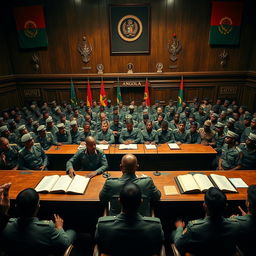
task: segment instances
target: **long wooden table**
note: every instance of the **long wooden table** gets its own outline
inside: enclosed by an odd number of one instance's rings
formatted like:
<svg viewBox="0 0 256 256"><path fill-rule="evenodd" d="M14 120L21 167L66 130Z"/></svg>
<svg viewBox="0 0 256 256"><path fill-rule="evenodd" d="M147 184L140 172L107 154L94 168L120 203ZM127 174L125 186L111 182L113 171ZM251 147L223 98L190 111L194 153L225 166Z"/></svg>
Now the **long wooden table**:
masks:
<svg viewBox="0 0 256 256"><path fill-rule="evenodd" d="M121 158L125 154L131 153L136 155L139 161L142 171L166 170L201 170L199 169L210 170L211 168L211 164L216 155L216 151L212 147L199 144L183 144L180 146L181 150L171 150L167 144L163 144L157 145L156 149L148 150L144 144L138 144L137 149L133 150L120 150L118 144L114 145L110 145L108 149L103 151L107 157L109 164L109 168L114 171L119 170L119 166ZM64 145L60 146L52 146L49 150L45 151L49 158L51 164L50 169L57 170L61 170L65 169L65 165L69 158L77 152L78 145Z"/></svg>
<svg viewBox="0 0 256 256"><path fill-rule="evenodd" d="M45 175L65 175L65 171L8 171L2 170L0 173L0 184L8 182L13 182L10 191L10 199L15 199L18 193L22 190L29 187L34 188ZM160 176L156 176L151 172L140 172L135 173L139 176L143 174L152 177L155 184L162 193L161 201L166 202L173 201L171 202L180 201L203 201L204 194L187 194L169 195L165 195L163 186L170 185L176 186L177 190L179 191L178 187L174 179L177 175L187 174L189 171L163 171ZM45 194L41 193L40 196L41 200L46 201L71 201L73 202L78 201L95 202L99 201L99 193L103 186L105 179L101 174L91 179L84 195L56 194ZM248 185L256 183L256 171L248 170L244 171L200 171L200 172L208 175L212 173L217 174L224 175L227 177L238 178L242 178ZM230 200L245 200L247 192L246 188L238 188L238 193L232 194L227 193L227 198ZM119 177L123 174L121 172L109 171L110 177ZM84 175L89 172L77 172L77 174Z"/></svg>

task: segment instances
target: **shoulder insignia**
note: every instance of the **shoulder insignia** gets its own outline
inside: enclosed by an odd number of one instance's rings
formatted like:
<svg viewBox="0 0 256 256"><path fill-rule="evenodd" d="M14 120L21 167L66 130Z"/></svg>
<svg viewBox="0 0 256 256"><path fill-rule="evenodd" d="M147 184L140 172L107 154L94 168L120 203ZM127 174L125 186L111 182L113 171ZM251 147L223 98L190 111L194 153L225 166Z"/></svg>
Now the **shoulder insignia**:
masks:
<svg viewBox="0 0 256 256"><path fill-rule="evenodd" d="M39 143L34 143L34 145L39 146L41 144Z"/></svg>
<svg viewBox="0 0 256 256"><path fill-rule="evenodd" d="M160 219L159 218L151 217L143 217L143 220L151 222L155 222L160 223Z"/></svg>
<svg viewBox="0 0 256 256"><path fill-rule="evenodd" d="M116 220L116 216L103 216L105 217L100 217L98 221L99 222L110 222Z"/></svg>
<svg viewBox="0 0 256 256"><path fill-rule="evenodd" d="M46 226L50 225L51 221L49 220L42 220L35 223L38 225Z"/></svg>
<svg viewBox="0 0 256 256"><path fill-rule="evenodd" d="M192 226L195 225L197 225L204 224L205 222L205 220L203 219L196 219L198 220L193 220L188 223Z"/></svg>
<svg viewBox="0 0 256 256"><path fill-rule="evenodd" d="M17 144L8 144L11 146L17 146Z"/></svg>

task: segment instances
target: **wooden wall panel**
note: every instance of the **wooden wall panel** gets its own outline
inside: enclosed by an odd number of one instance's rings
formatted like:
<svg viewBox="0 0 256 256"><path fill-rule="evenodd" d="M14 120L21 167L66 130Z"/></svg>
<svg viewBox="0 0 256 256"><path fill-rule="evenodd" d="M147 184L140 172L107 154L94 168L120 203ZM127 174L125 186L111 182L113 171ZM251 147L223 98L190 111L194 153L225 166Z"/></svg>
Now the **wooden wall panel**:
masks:
<svg viewBox="0 0 256 256"><path fill-rule="evenodd" d="M155 66L158 61L164 63L164 72L175 71L189 71L193 72L206 71L246 70L250 68L251 54L253 43L252 36L255 30L253 20L252 1L246 0L241 31L241 42L239 47L226 47L230 55L228 65L224 68L220 66L219 55L224 48L218 47L212 47L208 45L211 10L211 0L199 0L195 1L181 0L149 0L148 2L151 6L151 54L136 56L110 56L108 8L109 4L126 3L144 3L144 0L131 0L119 1L109 0L105 1L99 0L86 0L82 1L66 0L41 0L44 6L49 45L47 49L37 50L40 57L40 73L61 74L96 73L96 66L99 62L104 64L106 73L118 73L127 72L127 63L132 62L136 73L143 72L156 72ZM10 17L5 24L8 31L8 37L14 69L14 74L33 73L31 62L32 50L24 51L19 49L14 21L11 10L15 6L24 2L34 4L32 0L23 1L17 0L11 0L6 11ZM93 47L93 52L90 63L84 64L77 50L77 42L86 34ZM182 44L182 51L176 64L170 62L167 47L168 42L175 31ZM174 64L178 67L170 70L169 66ZM85 67L91 67L91 69L82 69Z"/></svg>

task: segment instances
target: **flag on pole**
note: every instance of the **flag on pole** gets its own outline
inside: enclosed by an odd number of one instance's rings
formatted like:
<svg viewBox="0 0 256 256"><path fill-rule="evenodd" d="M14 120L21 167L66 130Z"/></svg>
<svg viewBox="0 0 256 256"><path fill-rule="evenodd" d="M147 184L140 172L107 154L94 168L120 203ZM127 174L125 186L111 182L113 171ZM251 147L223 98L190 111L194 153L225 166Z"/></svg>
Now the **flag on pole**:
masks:
<svg viewBox="0 0 256 256"><path fill-rule="evenodd" d="M212 2L212 8L211 23L209 41L209 45L239 45L241 23L242 19L243 3L242 1L231 2L221 1Z"/></svg>
<svg viewBox="0 0 256 256"><path fill-rule="evenodd" d="M177 105L177 107L180 107L181 106L183 101L183 97L184 85L183 77L182 75L181 79L179 91Z"/></svg>
<svg viewBox="0 0 256 256"><path fill-rule="evenodd" d="M119 77L118 80L117 93L117 103L118 105L121 101L122 103L121 89L120 88Z"/></svg>
<svg viewBox="0 0 256 256"><path fill-rule="evenodd" d="M87 90L87 94L86 105L89 107L93 106L92 105L92 96L90 83L88 78Z"/></svg>
<svg viewBox="0 0 256 256"><path fill-rule="evenodd" d="M104 83L103 79L102 79L100 91L100 105L103 106L107 106L107 100L105 91L104 87Z"/></svg>
<svg viewBox="0 0 256 256"><path fill-rule="evenodd" d="M150 106L150 102L149 91L149 86L148 79L146 79L145 87L144 94L144 100L146 101L146 105L149 106Z"/></svg>
<svg viewBox="0 0 256 256"><path fill-rule="evenodd" d="M16 26L18 35L18 39L20 47L27 49L31 48L48 47L48 41L45 22L43 6L39 5L34 6L28 6L18 7L14 9L14 13L16 22Z"/></svg>
<svg viewBox="0 0 256 256"><path fill-rule="evenodd" d="M72 78L71 79L71 90L70 94L71 102L72 107L77 106L77 101L76 94Z"/></svg>

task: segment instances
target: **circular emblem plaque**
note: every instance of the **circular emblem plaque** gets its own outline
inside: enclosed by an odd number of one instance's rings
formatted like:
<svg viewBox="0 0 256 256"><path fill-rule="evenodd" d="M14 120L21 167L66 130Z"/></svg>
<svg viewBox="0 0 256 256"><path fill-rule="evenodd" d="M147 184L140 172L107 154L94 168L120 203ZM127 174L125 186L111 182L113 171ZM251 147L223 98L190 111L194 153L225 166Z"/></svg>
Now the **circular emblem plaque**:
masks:
<svg viewBox="0 0 256 256"><path fill-rule="evenodd" d="M220 33L225 35L230 33L232 29L232 19L228 17L225 17L221 19L220 22L220 26L219 24L218 29Z"/></svg>
<svg viewBox="0 0 256 256"><path fill-rule="evenodd" d="M118 23L117 30L118 30L118 34L123 40L128 42L132 42L136 40L141 36L143 29L142 23L140 19L137 17L133 15L127 15L123 17L122 17Z"/></svg>
<svg viewBox="0 0 256 256"><path fill-rule="evenodd" d="M29 20L25 22L24 27L24 32L27 37L32 38L36 37L36 36L38 32L37 26L35 22L31 20Z"/></svg>

